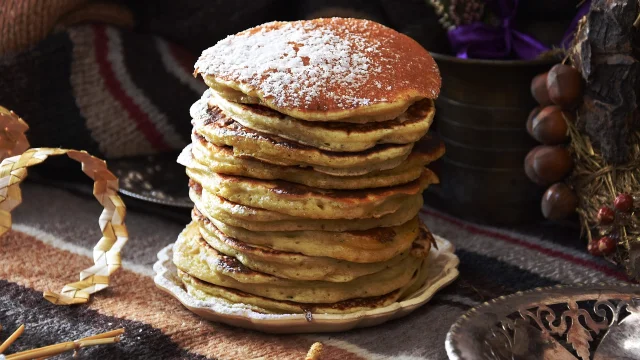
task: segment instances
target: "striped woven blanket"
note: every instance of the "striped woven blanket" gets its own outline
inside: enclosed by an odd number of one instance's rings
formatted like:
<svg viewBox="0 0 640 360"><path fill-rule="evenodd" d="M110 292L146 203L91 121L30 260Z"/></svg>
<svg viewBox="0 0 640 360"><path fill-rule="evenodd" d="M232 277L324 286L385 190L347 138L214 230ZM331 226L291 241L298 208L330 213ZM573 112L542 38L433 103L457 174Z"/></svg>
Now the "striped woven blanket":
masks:
<svg viewBox="0 0 640 360"><path fill-rule="evenodd" d="M156 289L153 280L152 266L160 249L175 240L188 218L188 212L171 217L140 211L130 204L127 222L131 238L124 251L122 269L114 274L111 287L95 295L89 304L69 307L53 305L43 299L42 292L46 290L58 291L64 284L76 280L78 272L91 264L91 250L99 238L98 218L101 208L91 197L50 187L27 183L23 185L24 203L14 211L14 229L0 238L0 339L4 339L21 324L26 324L25 334L9 348L9 353L76 339L123 327L127 329L120 343L84 349L78 353L82 359L303 359L312 344L317 341L323 342L322 359L445 359L444 340L450 325L471 307L496 297L536 287L578 282L627 282L625 274L604 261L589 256L574 231L543 224L510 231L476 225L459 220L432 208L423 208L422 216L432 231L454 243L461 261L459 278L410 316L375 327L334 334L286 335L269 335L204 321L181 306L178 301Z"/></svg>

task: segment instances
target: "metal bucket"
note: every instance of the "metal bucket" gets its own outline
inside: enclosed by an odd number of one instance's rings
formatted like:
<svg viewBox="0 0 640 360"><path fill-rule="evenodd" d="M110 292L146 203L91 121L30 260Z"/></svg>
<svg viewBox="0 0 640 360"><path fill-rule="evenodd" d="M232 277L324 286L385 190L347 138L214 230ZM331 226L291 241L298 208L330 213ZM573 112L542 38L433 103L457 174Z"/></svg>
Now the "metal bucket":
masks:
<svg viewBox="0 0 640 360"><path fill-rule="evenodd" d="M535 185L526 177L523 165L526 154L536 144L526 132L526 121L529 113L536 104L530 93L530 81L536 75L546 71L557 61L506 61L461 59L446 55L431 53L440 68L443 84L440 96L436 102L436 116L435 129L446 144L446 153L437 166L442 184L431 193L440 197L447 210L461 217L476 221L494 224L514 224L540 219L539 205L543 189Z"/></svg>

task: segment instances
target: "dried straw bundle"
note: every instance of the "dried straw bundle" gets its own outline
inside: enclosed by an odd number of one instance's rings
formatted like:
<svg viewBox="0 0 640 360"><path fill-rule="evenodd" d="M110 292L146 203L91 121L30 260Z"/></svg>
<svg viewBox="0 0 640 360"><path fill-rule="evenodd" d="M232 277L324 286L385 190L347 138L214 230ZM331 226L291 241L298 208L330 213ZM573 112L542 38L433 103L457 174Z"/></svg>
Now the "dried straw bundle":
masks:
<svg viewBox="0 0 640 360"><path fill-rule="evenodd" d="M569 147L575 161L575 165L572 175L568 180L578 195L579 202L577 210L580 216L581 229L582 235L591 241L605 235L613 237L618 243L618 250L610 259L625 266L630 276L640 279L640 215L634 211L629 214L617 214L623 219L610 226L598 226L597 211L604 206L611 206L616 196L621 193L630 194L637 205L640 200L640 131L633 132L629 138L629 161L623 164L613 165L607 163L600 152L593 146L589 137L578 130L577 124L567 120L571 140Z"/></svg>

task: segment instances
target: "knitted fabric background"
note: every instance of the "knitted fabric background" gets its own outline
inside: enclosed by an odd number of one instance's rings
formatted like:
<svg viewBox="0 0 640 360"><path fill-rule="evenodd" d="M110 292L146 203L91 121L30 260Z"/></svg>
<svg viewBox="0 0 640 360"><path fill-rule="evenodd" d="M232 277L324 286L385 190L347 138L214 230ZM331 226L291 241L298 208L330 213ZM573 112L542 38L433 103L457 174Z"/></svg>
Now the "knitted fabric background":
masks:
<svg viewBox="0 0 640 360"><path fill-rule="evenodd" d="M205 89L204 83L192 77L194 63L201 51L228 35L268 21L334 16L347 16L374 19L405 32L430 48L436 47L435 40L442 31L436 21L427 21L434 16L429 6L421 0L404 0L400 7L397 1L265 1L177 1L98 2L75 0L7 0L0 4L0 105L15 111L31 125L28 135L32 146L65 147L86 150L93 154L110 159L180 150L189 142L190 125L189 108Z"/></svg>

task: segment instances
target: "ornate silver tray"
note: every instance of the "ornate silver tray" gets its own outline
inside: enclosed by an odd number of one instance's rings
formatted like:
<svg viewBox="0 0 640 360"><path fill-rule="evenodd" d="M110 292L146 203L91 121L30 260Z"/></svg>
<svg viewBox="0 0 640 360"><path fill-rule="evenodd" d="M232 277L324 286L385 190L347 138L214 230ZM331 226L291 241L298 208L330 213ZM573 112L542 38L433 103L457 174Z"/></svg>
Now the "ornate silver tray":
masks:
<svg viewBox="0 0 640 360"><path fill-rule="evenodd" d="M495 299L470 310L453 325L447 335L445 345L448 356L451 360L494 359L554 359L565 360L582 359L640 359L640 285L582 285L541 288Z"/></svg>

